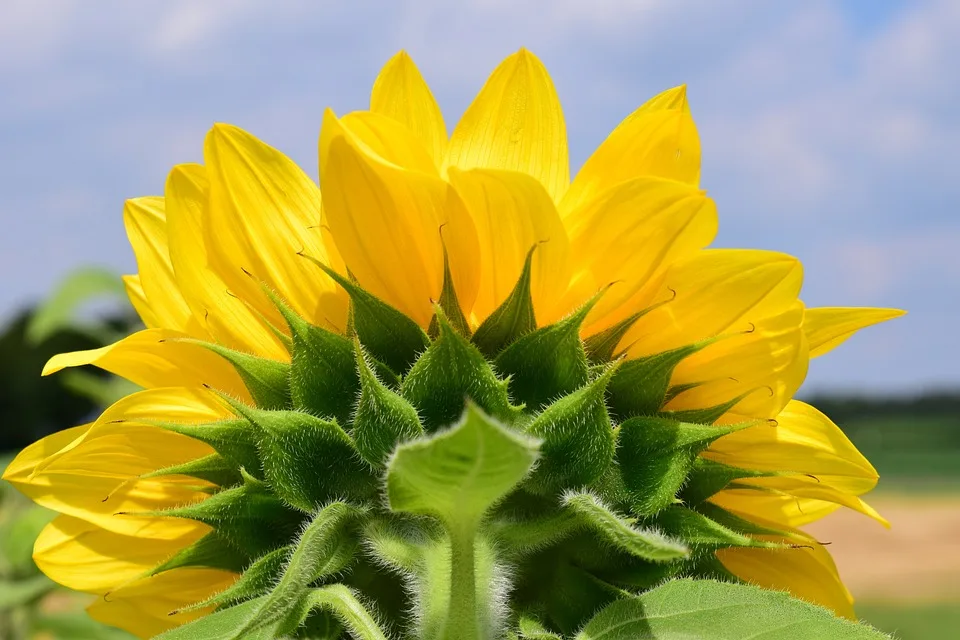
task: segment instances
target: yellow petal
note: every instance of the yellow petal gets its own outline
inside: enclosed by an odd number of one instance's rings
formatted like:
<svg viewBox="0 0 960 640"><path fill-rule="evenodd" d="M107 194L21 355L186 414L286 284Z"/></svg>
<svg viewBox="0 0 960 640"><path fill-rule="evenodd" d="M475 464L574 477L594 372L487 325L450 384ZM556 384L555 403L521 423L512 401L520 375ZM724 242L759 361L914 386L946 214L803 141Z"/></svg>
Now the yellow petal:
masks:
<svg viewBox="0 0 960 640"><path fill-rule="evenodd" d="M184 477L140 479L144 475L161 468L184 463L212 453L210 447L200 442L144 423L149 420L189 423L206 423L226 418L228 413L211 392L179 388L146 390L124 398L107 409L91 428L72 430L68 435L56 434L26 449L10 466L5 477L21 491L43 506L89 522L119 534L170 540L195 533L197 524L186 520L135 515L205 499L204 483Z"/></svg>
<svg viewBox="0 0 960 640"><path fill-rule="evenodd" d="M178 284L195 317L199 318L213 337L226 346L276 360L289 360L289 354L263 319L247 305L231 293L219 272L235 269L231 265L215 264L217 254L209 251L204 229L204 222L208 207L209 185L206 169L199 164L175 166L167 178L165 197L171 261Z"/></svg>
<svg viewBox="0 0 960 640"><path fill-rule="evenodd" d="M381 71L374 84L372 92L370 110L389 117L402 124L418 138L436 165L440 166L444 158L447 141L447 133L441 111L427 84L407 52L401 51L388 61Z"/></svg>
<svg viewBox="0 0 960 640"><path fill-rule="evenodd" d="M97 349L60 354L51 358L44 367L42 375L50 375L68 367L93 365L127 379L145 388L207 385L248 400L249 393L238 374L231 364L205 347L198 344L182 341L190 337L182 333L160 329L147 329L133 334L113 344Z"/></svg>
<svg viewBox="0 0 960 640"><path fill-rule="evenodd" d="M804 327L810 346L810 358L817 357L830 351L844 342L860 329L904 315L907 312L897 309L875 308L860 308L825 307L807 309L804 320Z"/></svg>
<svg viewBox="0 0 960 640"><path fill-rule="evenodd" d="M33 557L39 568L51 579L71 589L102 594L117 586L140 577L200 538L210 530L208 526L197 523L194 531L182 537L166 540L119 534L103 529L96 525L71 516L60 515L47 525L36 540Z"/></svg>
<svg viewBox="0 0 960 640"><path fill-rule="evenodd" d="M569 184L569 165L566 130L562 109L553 84L545 67L532 53L522 49L503 61L491 75L478 95L466 111L452 134L447 152L446 165L462 169L481 168L505 169L527 173L541 182L554 200L559 201Z"/></svg>
<svg viewBox="0 0 960 640"><path fill-rule="evenodd" d="M776 426L763 424L728 435L715 441L704 455L707 458L735 466L766 471L786 471L812 475L821 481L853 495L862 495L875 487L878 479L877 471L839 428L825 415L810 405L793 399L776 417Z"/></svg>
<svg viewBox="0 0 960 640"><path fill-rule="evenodd" d="M143 292L158 326L184 332L199 338L207 337L192 313L179 289L170 261L164 201L162 197L144 197L127 200L124 209L124 222L129 240L137 260L140 282Z"/></svg>
<svg viewBox="0 0 960 640"><path fill-rule="evenodd" d="M785 254L756 250L707 249L672 265L664 280L664 291L655 299L671 301L647 314L636 323L624 339L623 344L634 344L630 352L633 357L661 352L729 331L746 331L761 318L784 312L796 303L802 280L802 269L798 260Z"/></svg>
<svg viewBox="0 0 960 640"><path fill-rule="evenodd" d="M507 298L519 279L527 253L537 245L533 260L531 291L538 323L542 325L552 321L556 304L566 287L569 271L569 245L566 232L552 200L541 184L528 175L510 171L483 169L462 171L452 167L448 177L465 203L476 226L480 249L480 287L472 312L477 323L481 322Z"/></svg>
<svg viewBox="0 0 960 640"><path fill-rule="evenodd" d="M645 306L650 301L635 299L636 294L650 282L658 270L703 248L713 240L717 230L716 207L703 191L679 182L649 177L642 177L622 183L586 201L565 220L571 239L571 258L574 262L575 277L593 282L591 295L604 286L616 282L603 296L591 314L586 333L600 331Z"/></svg>
<svg viewBox="0 0 960 640"><path fill-rule="evenodd" d="M662 93L647 102L621 122L585 163L573 181L560 206L562 215L566 216L584 202L611 187L640 176L656 176L684 182L694 186L698 185L700 166L700 146L696 127L691 116L686 97L686 87L680 86Z"/></svg>
<svg viewBox="0 0 960 640"><path fill-rule="evenodd" d="M834 486L828 477L821 481L819 477L801 476L778 476L762 478L751 478L738 481L712 498L713 502L751 519L761 518L794 527L805 525L827 515L827 509L819 503L825 503L847 507L868 516L889 529L890 523L872 507L858 497ZM786 500L756 500L765 494L789 498Z"/></svg>
<svg viewBox="0 0 960 640"><path fill-rule="evenodd" d="M350 272L364 288L426 327L433 315L432 301L439 300L443 278L443 242L449 252L451 273L461 305L469 310L478 292L478 249L474 225L463 203L452 186L437 177L405 169L366 152L350 131L341 126L329 110L325 115L320 144L321 181L324 189L324 204L332 234Z"/></svg>
<svg viewBox="0 0 960 640"><path fill-rule="evenodd" d="M338 123L351 133L358 145L366 153L403 168L421 172L435 176L439 176L438 166L421 142L414 133L393 119L378 113L357 111L346 114Z"/></svg>
<svg viewBox="0 0 960 640"><path fill-rule="evenodd" d="M717 556L726 568L740 578L766 588L789 591L793 596L830 609L840 616L856 620L853 608L853 598L842 582L829 552L820 543L807 546L779 550L732 548L718 551Z"/></svg>
<svg viewBox="0 0 960 640"><path fill-rule="evenodd" d="M772 418L780 412L800 387L806 376L809 361L806 342L801 326L803 315L803 304L796 300L793 306L781 313L756 321L752 330L724 338L682 361L675 369L670 382L675 385L697 384L671 400L666 408L670 410L704 409L728 402L744 394L748 394L736 404L732 411L753 418Z"/></svg>
<svg viewBox="0 0 960 640"><path fill-rule="evenodd" d="M159 326L158 321L146 299L142 286L139 275L123 275L121 278L124 284L128 298L144 325L148 328L155 328Z"/></svg>
<svg viewBox="0 0 960 640"><path fill-rule="evenodd" d="M345 294L335 283L300 254L305 254L328 264L328 259L321 221L321 201L319 189L289 158L239 128L218 123L209 133L205 142L204 155L210 182L210 204L206 218L208 235L215 240L208 245L209 252L218 254L215 264L229 264L234 268L220 273L232 292L242 298L277 327L285 327L282 317L260 288L262 282L279 293L304 318L338 331L343 331L346 324L347 302Z"/></svg>
<svg viewBox="0 0 960 640"><path fill-rule="evenodd" d="M113 591L97 600L86 609L91 617L105 624L121 628L141 638L151 638L165 631L210 613L209 609L169 615L174 611L203 600L231 585L238 577L234 574L219 570L200 568L185 568L162 573L151 577L143 578Z"/></svg>

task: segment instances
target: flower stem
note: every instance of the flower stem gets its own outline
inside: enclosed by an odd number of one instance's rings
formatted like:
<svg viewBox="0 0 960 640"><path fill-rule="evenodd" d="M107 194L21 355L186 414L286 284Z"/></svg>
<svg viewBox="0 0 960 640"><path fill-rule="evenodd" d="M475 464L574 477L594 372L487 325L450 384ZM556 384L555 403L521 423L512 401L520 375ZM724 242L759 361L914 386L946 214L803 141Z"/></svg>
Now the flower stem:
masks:
<svg viewBox="0 0 960 640"><path fill-rule="evenodd" d="M476 530L472 523L467 526L459 526L450 530L451 550L451 578L449 612L444 634L445 640L479 640L479 633L477 621L475 562L475 546Z"/></svg>

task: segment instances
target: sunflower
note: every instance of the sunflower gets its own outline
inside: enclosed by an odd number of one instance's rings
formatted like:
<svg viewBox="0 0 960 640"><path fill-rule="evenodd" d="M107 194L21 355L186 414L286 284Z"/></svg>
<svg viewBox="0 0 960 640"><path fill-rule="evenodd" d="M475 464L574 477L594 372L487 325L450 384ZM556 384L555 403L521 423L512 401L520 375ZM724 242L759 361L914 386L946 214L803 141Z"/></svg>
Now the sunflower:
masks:
<svg viewBox="0 0 960 640"><path fill-rule="evenodd" d="M178 164L169 174L163 196L129 199L123 217L140 272L123 280L146 328L106 348L54 356L42 373L91 364L143 386L89 423L50 436L24 449L3 476L38 503L60 513L36 540L35 559L44 573L65 586L100 596L88 609L92 617L145 638L265 593L293 570L296 544L307 539L313 515L351 523L340 549L309 573L313 584L342 586L370 602L397 628L428 628L431 610L416 590L427 578L396 569L381 535L403 528L408 546L436 535L417 519L396 521L397 496L384 500L383 473L400 459L394 451L437 435L459 420L467 402L512 438L536 436L540 462L485 515L484 555L514 539L530 543L490 565L492 625L514 625L513 610L535 611L545 626L567 634L600 604L677 576L719 576L781 590L853 618L852 600L825 548L799 528L844 506L887 524L860 496L876 486L877 472L826 415L792 397L804 380L809 360L833 349L859 329L901 315L896 309L806 308L799 298L802 264L791 256L768 251L708 248L717 231L717 208L699 185L701 151L683 86L663 92L627 116L570 180L565 121L551 79L538 58L522 49L499 64L449 136L438 105L408 54L389 60L374 83L369 111L324 115L319 142L320 186L279 151L237 127L217 123L204 142L204 164ZM642 539L646 552L621 541Z"/></svg>

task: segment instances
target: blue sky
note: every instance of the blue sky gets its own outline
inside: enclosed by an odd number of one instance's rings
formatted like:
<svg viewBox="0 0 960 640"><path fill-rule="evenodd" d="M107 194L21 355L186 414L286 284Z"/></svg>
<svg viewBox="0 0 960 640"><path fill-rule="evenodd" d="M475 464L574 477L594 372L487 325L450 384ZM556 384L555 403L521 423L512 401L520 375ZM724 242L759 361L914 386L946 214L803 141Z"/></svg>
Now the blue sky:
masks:
<svg viewBox="0 0 960 640"><path fill-rule="evenodd" d="M0 13L0 318L47 292L71 267L98 263L127 273L135 269L120 217L126 197L159 193L171 164L200 160L203 134L215 120L238 124L291 155L315 176L316 142L324 106L342 112L367 106L369 88L381 64L400 48L408 49L433 87L451 127L497 61L524 45L549 66L564 105L574 169L623 117L655 92L686 82L704 151L703 184L717 201L722 220L717 245L776 249L798 255L806 265L805 301L811 305L903 306L911 315L862 334L812 366L806 390L836 388L885 392L960 384L960 73L960 3L953 0L871 0L776 2L765 0L559 0L539 2L504 0L377 2L249 1L4 0Z"/></svg>

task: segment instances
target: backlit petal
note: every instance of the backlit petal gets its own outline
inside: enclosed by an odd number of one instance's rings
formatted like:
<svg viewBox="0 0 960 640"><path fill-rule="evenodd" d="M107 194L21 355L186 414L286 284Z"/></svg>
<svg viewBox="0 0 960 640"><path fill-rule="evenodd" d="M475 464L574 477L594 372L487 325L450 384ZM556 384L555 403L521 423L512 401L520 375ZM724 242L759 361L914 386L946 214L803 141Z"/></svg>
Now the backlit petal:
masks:
<svg viewBox="0 0 960 640"><path fill-rule="evenodd" d="M723 404L745 394L732 410L745 416L771 418L776 416L800 387L806 376L809 361L805 337L802 331L803 305L796 300L794 305L782 313L756 321L752 330L724 338L683 360L675 369L671 382L675 385L698 384L670 400L666 408L671 410L702 409Z"/></svg>
<svg viewBox="0 0 960 640"><path fill-rule="evenodd" d="M522 49L503 61L491 75L478 95L466 111L452 134L448 148L446 164L460 169L483 168L505 169L527 173L540 181L554 200L558 201L569 185L569 165L566 129L562 110L553 84L543 64L530 52Z"/></svg>
<svg viewBox="0 0 960 640"><path fill-rule="evenodd" d="M60 515L44 528L36 541L33 557L39 568L51 579L71 589L102 594L119 585L140 577L204 535L210 528L196 522L195 530L180 538L156 539L132 535L124 535L109 531L87 521L70 516Z"/></svg>
<svg viewBox="0 0 960 640"><path fill-rule="evenodd" d="M711 242L717 231L716 207L703 191L679 182L649 177L642 177L622 183L585 202L565 220L571 239L571 256L575 277L580 280L587 279L592 283L591 295L604 286L615 283L603 296L590 316L586 333L599 331L646 306L649 300L635 299L636 294L650 283L657 271L677 260L691 255Z"/></svg>
<svg viewBox="0 0 960 640"><path fill-rule="evenodd" d="M373 86L370 110L389 117L402 124L418 138L437 166L441 165L444 158L447 141L447 134L441 110L430 90L410 56L406 52L402 51L388 61L381 71Z"/></svg>
<svg viewBox="0 0 960 640"><path fill-rule="evenodd" d="M49 360L43 370L43 375L50 375L65 368L86 365L93 365L127 379L143 387L201 386L205 384L245 399L249 399L249 393L233 366L225 360L200 344L182 341L190 337L181 333L162 329L146 329L133 334L111 345L90 350L59 354Z"/></svg>
<svg viewBox="0 0 960 640"><path fill-rule="evenodd" d="M180 331L201 338L208 337L193 315L179 288L170 260L164 198L160 197L143 197L127 200L124 209L124 222L129 240L137 260L141 287L159 326Z"/></svg>
<svg viewBox="0 0 960 640"><path fill-rule="evenodd" d="M128 298L144 325L148 328L154 328L159 326L159 322L152 310L145 296L139 275L123 275L121 277L124 283Z"/></svg>
<svg viewBox="0 0 960 640"><path fill-rule="evenodd" d="M780 550L736 548L725 549L717 552L718 557L727 569L742 579L766 588L789 591L793 596L833 610L837 615L856 620L853 608L853 598L842 582L829 552L820 543Z"/></svg>
<svg viewBox="0 0 960 640"><path fill-rule="evenodd" d="M539 182L525 174L510 171L483 169L463 171L451 167L449 174L450 180L465 203L476 226L480 249L480 289L473 307L475 322L480 323L507 298L519 279L527 253L536 245L533 261L531 290L536 316L540 325L553 321L557 302L566 288L569 271L569 245L566 232L552 200Z"/></svg>
<svg viewBox="0 0 960 640"><path fill-rule="evenodd" d="M219 272L232 270L234 266L215 263L219 255L208 250L204 229L204 218L207 214L209 187L206 169L200 165L177 165L168 176L165 193L168 232L170 240L170 257L177 282L193 312L218 342L239 350L278 360L288 360L290 356L263 319L242 301L232 294Z"/></svg>
<svg viewBox="0 0 960 640"><path fill-rule="evenodd" d="M763 424L728 435L715 441L704 455L707 458L735 466L766 471L787 471L815 476L820 480L854 495L862 495L875 487L878 480L877 471L848 438L829 418L815 408L801 401L791 400L776 417L776 426Z"/></svg>
<svg viewBox="0 0 960 640"><path fill-rule="evenodd" d="M439 177L438 166L414 133L396 121L379 113L358 111L346 114L339 121L340 125L351 133L357 143L366 153L403 168L421 172Z"/></svg>
<svg viewBox="0 0 960 640"><path fill-rule="evenodd" d="M673 265L664 277L664 291L655 299L671 301L646 315L638 321L624 339L623 344L634 344L630 352L633 357L661 352L729 331L746 331L761 318L786 311L795 304L802 282L802 267L797 259L782 253L756 250L707 249Z"/></svg>
<svg viewBox="0 0 960 640"><path fill-rule="evenodd" d="M320 145L321 179L329 225L340 252L350 272L364 288L427 327L433 314L432 302L439 299L443 278L443 241L449 253L451 271L460 302L468 310L475 299L478 287L478 250L475 227L463 203L451 185L437 177L405 169L368 153L352 133L341 126L330 111L325 116Z"/></svg>
<svg viewBox="0 0 960 640"><path fill-rule="evenodd" d="M201 610L170 615L174 611L203 600L226 588L236 580L236 574L218 570L199 568L185 568L161 573L155 576L143 578L120 588L97 600L86 609L91 617L103 623L121 628L141 638L151 638L167 630L208 614L211 610Z"/></svg>
<svg viewBox="0 0 960 640"><path fill-rule="evenodd" d="M844 342L860 329L904 315L905 311L896 309L876 308L858 308L825 307L807 309L804 320L804 327L810 346L810 357L817 357L830 351Z"/></svg>
<svg viewBox="0 0 960 640"><path fill-rule="evenodd" d="M560 207L562 215L566 216L587 200L613 186L640 176L655 176L684 182L694 186L698 185L700 168L700 146L696 127L691 116L686 97L686 88L682 86L664 92L644 104L619 124L583 165L563 199Z"/></svg>
<svg viewBox="0 0 960 640"><path fill-rule="evenodd" d="M323 237L320 193L316 184L286 156L239 128L218 123L207 136L204 152L210 183L210 202L207 231L212 240L207 250L220 254L219 260L234 267L220 274L234 293L252 305L277 327L285 327L282 317L261 289L261 282L277 291L301 315L317 324L341 331L346 327L347 295L301 253L329 264Z"/></svg>

